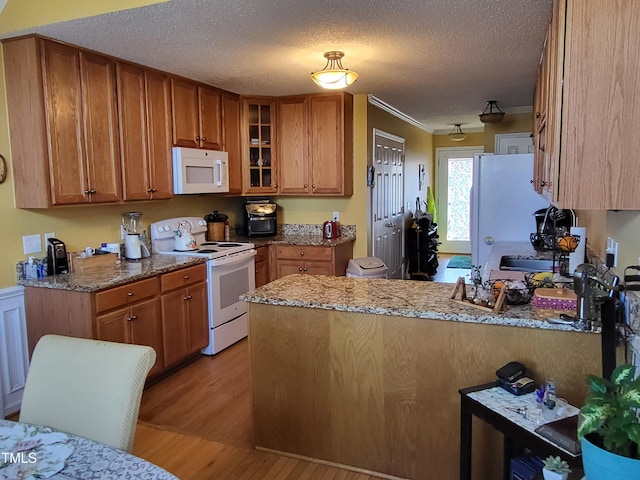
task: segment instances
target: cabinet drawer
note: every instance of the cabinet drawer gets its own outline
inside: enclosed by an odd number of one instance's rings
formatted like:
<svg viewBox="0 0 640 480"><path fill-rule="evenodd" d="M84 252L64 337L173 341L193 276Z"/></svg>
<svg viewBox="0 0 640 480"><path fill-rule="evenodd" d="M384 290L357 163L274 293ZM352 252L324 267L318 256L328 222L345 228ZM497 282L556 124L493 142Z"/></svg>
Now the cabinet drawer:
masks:
<svg viewBox="0 0 640 480"><path fill-rule="evenodd" d="M206 264L203 264L178 270L174 272L168 273L161 276L161 291L164 292L196 283L201 282L206 280L207 270Z"/></svg>
<svg viewBox="0 0 640 480"><path fill-rule="evenodd" d="M332 252L331 247L316 247L286 246L277 246L277 258L282 259L294 259L317 260L322 260L331 261L332 257Z"/></svg>
<svg viewBox="0 0 640 480"><path fill-rule="evenodd" d="M158 293L158 282L157 277L150 278L100 292L95 294L95 311L98 313L133 303L146 298L154 296Z"/></svg>
<svg viewBox="0 0 640 480"><path fill-rule="evenodd" d="M257 264L266 260L267 260L268 256L268 247L264 246L262 247L258 247L256 250L255 263Z"/></svg>

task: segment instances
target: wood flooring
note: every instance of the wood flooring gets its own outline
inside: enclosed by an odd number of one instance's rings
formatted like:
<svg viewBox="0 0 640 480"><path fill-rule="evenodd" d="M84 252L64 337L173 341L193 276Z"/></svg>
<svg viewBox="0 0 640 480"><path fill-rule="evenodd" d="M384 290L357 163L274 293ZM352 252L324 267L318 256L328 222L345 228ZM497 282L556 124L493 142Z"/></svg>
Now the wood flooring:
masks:
<svg viewBox="0 0 640 480"><path fill-rule="evenodd" d="M248 341L245 339L213 357L204 356L165 379L147 388L143 395L134 445L132 453L164 468L182 480L375 480L381 477L253 449Z"/></svg>

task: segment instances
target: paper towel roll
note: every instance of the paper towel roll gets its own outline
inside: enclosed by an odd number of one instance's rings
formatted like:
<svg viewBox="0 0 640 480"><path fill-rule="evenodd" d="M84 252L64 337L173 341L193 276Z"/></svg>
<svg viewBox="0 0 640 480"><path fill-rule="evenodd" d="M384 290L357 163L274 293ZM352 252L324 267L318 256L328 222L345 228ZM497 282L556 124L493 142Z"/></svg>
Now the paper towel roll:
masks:
<svg viewBox="0 0 640 480"><path fill-rule="evenodd" d="M575 251L569 254L569 272L572 276L577 266L584 263L587 239L586 234L586 227L577 227L573 226L569 229L571 234L580 236L580 241Z"/></svg>

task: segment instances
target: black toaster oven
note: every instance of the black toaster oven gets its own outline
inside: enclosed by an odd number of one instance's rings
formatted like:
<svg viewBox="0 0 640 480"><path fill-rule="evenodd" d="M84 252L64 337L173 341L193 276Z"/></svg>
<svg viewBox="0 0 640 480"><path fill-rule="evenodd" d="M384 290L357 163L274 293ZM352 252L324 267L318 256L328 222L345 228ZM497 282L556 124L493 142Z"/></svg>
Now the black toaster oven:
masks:
<svg viewBox="0 0 640 480"><path fill-rule="evenodd" d="M277 205L267 200L249 200L245 206L245 232L247 236L272 236L277 234Z"/></svg>

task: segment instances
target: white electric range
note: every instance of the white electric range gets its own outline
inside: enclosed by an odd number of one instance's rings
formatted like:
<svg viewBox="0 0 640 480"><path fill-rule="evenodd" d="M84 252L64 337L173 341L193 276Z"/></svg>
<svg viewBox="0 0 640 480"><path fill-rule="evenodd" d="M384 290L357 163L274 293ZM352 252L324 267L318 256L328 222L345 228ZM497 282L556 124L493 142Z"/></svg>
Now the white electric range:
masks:
<svg viewBox="0 0 640 480"><path fill-rule="evenodd" d="M202 354L213 355L243 338L247 336L247 324L246 303L239 300L239 296L255 288L255 259L256 251L253 243L220 241L206 242L207 222L201 217L179 217L160 221L149 224L152 252L160 254L198 256L207 258L207 276L210 337L209 345L202 350ZM175 250L175 234L180 223L185 221L191 225L191 232L196 242L196 249L185 251Z"/></svg>

